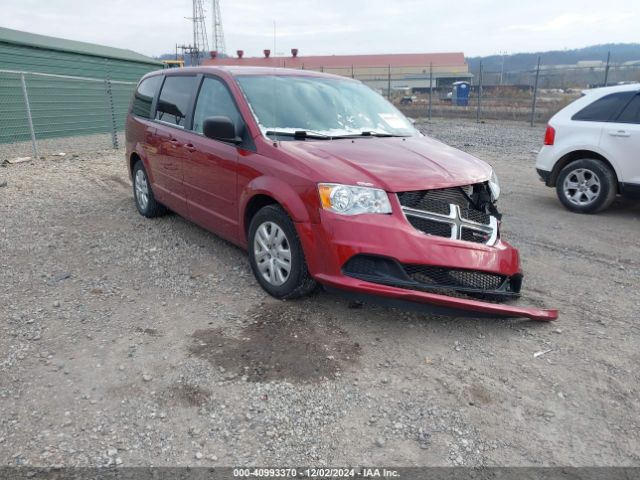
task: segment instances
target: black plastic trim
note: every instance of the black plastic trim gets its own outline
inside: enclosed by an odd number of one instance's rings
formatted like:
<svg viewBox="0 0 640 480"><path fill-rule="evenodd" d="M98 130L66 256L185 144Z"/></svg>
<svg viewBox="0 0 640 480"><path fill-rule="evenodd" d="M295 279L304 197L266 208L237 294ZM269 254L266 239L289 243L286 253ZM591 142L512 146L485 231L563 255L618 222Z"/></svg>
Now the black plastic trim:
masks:
<svg viewBox="0 0 640 480"><path fill-rule="evenodd" d="M640 184L628 183L622 183L622 181L619 185L620 192L623 196L631 198L640 198Z"/></svg>
<svg viewBox="0 0 640 480"><path fill-rule="evenodd" d="M403 264L393 258L373 255L360 254L352 257L345 263L341 272L346 276L373 283L381 284L411 290L433 292L455 292L464 294L479 295L490 297L511 298L519 298L523 277L520 273L510 277L506 276L497 289L488 290L475 288L446 285L430 285L413 280L407 273ZM363 257L374 260L376 269L373 274L349 271L349 264L352 260Z"/></svg>
<svg viewBox="0 0 640 480"><path fill-rule="evenodd" d="M553 172L540 169L536 169L537 172L541 179L544 183L547 186L551 186L550 183L551 173Z"/></svg>

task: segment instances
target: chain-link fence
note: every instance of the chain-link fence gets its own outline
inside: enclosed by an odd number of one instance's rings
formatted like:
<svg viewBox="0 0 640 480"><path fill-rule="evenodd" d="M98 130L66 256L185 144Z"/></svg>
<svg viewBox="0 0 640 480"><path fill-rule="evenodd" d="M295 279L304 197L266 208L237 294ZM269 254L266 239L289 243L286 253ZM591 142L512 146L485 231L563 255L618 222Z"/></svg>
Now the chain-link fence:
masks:
<svg viewBox="0 0 640 480"><path fill-rule="evenodd" d="M511 120L535 123L545 122L560 109L580 96L582 89L625 82L640 82L640 61L617 64L598 62L575 66L544 65L540 61L536 68L516 71L484 70L481 62L478 71L468 72L466 65L433 65L400 67L384 66L371 67L353 66L328 68L308 65L303 68L359 79L387 97L407 115L416 118L433 117L466 118L476 120ZM121 147L127 109L135 83L105 79L0 70L0 160L60 153L88 151Z"/></svg>
<svg viewBox="0 0 640 480"><path fill-rule="evenodd" d="M360 79L376 88L410 117L440 117L473 119L477 121L488 120L503 120L526 121L532 124L546 122L558 111L579 97L584 89L640 82L640 62L629 62L629 64L604 64L597 66L559 66L538 64L535 69L518 71L485 71L480 63L480 68L467 78L452 79L435 77L430 88L425 88L417 82L418 88L410 88L414 82L390 69L386 87L380 88L380 80L373 82L367 77ZM461 98L456 95L456 83L467 83L468 95Z"/></svg>
<svg viewBox="0 0 640 480"><path fill-rule="evenodd" d="M88 151L118 147L122 145L122 135L127 109L135 83L102 79L0 70L0 160L39 156L51 154Z"/></svg>
<svg viewBox="0 0 640 480"><path fill-rule="evenodd" d="M468 71L465 65L382 66L372 67L365 66L327 67L320 65L306 65L302 68L358 79L388 98L406 114L416 118L433 117L466 118L478 121L487 120L510 120L537 123L545 122L559 110L580 96L583 89L623 83L640 82L640 61L615 64L603 61L583 62L577 65L545 65L540 61L535 68L515 71L483 69L482 62L476 70ZM459 90L460 85L466 85L466 92Z"/></svg>

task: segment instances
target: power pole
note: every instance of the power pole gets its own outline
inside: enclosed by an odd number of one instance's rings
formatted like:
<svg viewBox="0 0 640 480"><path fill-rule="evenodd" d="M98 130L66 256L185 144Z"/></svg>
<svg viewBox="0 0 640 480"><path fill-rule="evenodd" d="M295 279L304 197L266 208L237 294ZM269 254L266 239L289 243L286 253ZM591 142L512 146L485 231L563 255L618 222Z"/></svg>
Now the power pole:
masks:
<svg viewBox="0 0 640 480"><path fill-rule="evenodd" d="M538 55L534 87L533 94L532 107L531 111L530 126L533 127L535 121L536 101L537 99L538 85L540 70L540 65L541 59Z"/></svg>
<svg viewBox="0 0 640 480"><path fill-rule="evenodd" d="M477 91L477 100L476 119L476 123L480 123L481 113L482 88L483 82L483 63L481 59L479 66L479 71Z"/></svg>
<svg viewBox="0 0 640 480"><path fill-rule="evenodd" d="M188 45L178 45L177 48L181 50L182 54L182 60L186 62L186 58L189 57L190 61L190 65L194 66L199 64L200 51L196 48L190 44Z"/></svg>
<svg viewBox="0 0 640 480"><path fill-rule="evenodd" d="M608 85L608 81L610 65L610 50L607 55L606 65L605 70L604 82L604 86L607 87Z"/></svg>
<svg viewBox="0 0 640 480"><path fill-rule="evenodd" d="M212 9L212 48L219 53L226 53L226 48L224 36L220 9L220 5L219 0L213 0ZM275 56L275 50L274 53Z"/></svg>
<svg viewBox="0 0 640 480"><path fill-rule="evenodd" d="M197 40L198 35L197 22L197 7L198 1L196 0L192 0L192 17L191 17L193 24L192 32L193 36L193 41L192 45L197 48L198 43Z"/></svg>

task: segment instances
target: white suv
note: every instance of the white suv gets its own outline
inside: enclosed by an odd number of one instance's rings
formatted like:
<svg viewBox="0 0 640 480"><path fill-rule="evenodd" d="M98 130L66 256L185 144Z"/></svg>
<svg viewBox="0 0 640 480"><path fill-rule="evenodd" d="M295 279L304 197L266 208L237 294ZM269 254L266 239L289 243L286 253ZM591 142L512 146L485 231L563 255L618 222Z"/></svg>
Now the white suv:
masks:
<svg viewBox="0 0 640 480"><path fill-rule="evenodd" d="M558 198L568 210L581 213L592 213L606 209L618 194L640 198L640 84L631 84L584 91L584 95L554 115L549 122L545 135L544 144L537 157L536 170L547 186L556 188Z"/></svg>

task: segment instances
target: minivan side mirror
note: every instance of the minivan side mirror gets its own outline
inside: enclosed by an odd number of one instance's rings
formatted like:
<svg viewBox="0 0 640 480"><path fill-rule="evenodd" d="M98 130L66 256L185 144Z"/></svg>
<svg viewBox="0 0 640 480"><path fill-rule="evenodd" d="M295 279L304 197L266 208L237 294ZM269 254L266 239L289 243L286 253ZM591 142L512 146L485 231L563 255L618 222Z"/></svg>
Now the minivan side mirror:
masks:
<svg viewBox="0 0 640 480"><path fill-rule="evenodd" d="M213 139L237 144L242 143L242 139L237 135L236 128L232 121L227 116L213 116L205 119L203 123L203 134L207 137Z"/></svg>

